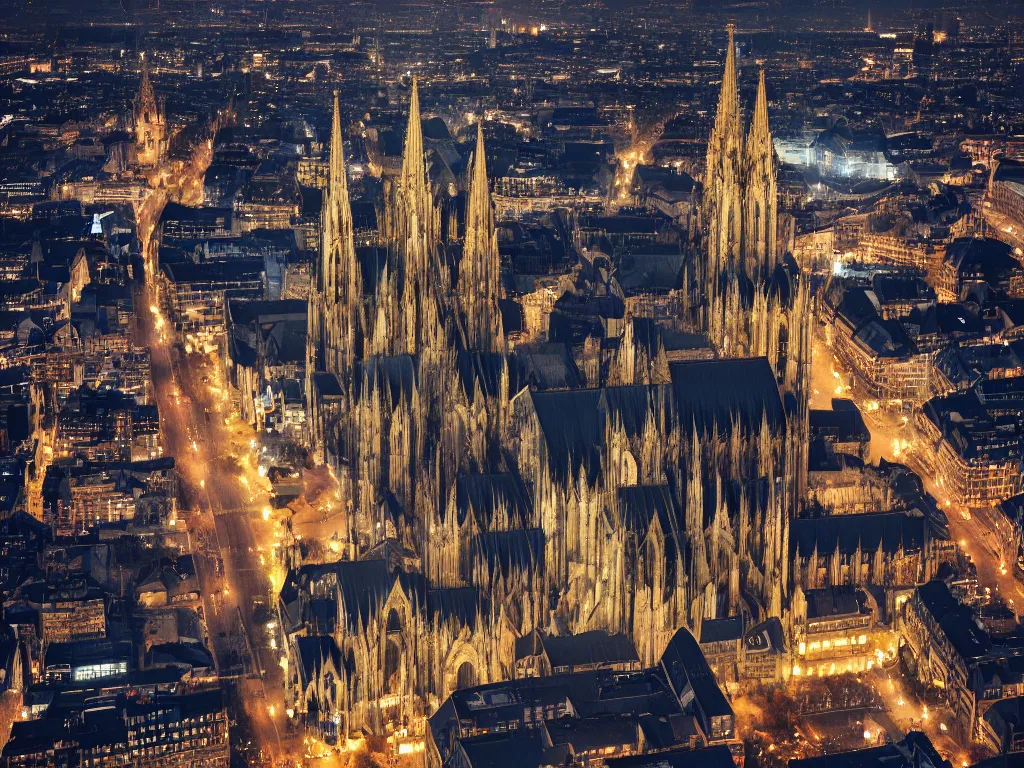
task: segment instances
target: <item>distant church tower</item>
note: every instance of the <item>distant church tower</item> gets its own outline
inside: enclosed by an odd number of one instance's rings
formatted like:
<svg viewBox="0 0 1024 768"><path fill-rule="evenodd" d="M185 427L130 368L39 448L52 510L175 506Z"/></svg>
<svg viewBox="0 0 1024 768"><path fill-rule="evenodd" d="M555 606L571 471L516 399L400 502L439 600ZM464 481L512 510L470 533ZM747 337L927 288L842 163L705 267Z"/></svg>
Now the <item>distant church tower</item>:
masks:
<svg viewBox="0 0 1024 768"><path fill-rule="evenodd" d="M164 104L157 99L149 77L149 62L144 58L139 92L133 103L133 116L137 148L138 164L144 167L156 166L160 161L166 139L166 121Z"/></svg>

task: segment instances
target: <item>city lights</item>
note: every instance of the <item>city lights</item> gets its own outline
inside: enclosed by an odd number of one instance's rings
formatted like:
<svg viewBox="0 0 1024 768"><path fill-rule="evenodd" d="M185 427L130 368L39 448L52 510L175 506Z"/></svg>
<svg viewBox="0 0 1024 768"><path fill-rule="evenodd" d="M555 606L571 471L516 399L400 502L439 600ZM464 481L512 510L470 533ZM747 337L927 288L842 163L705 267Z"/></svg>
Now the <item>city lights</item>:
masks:
<svg viewBox="0 0 1024 768"><path fill-rule="evenodd" d="M1024 142L1024 28L1007 0L969 4L743 3L332 3L13 1L0 60L0 302L8 325L0 336L1 585L7 622L0 765L394 766L512 763L751 763L763 768L871 768L965 767L1024 754L1015 727L1024 698L1018 605L1024 596Z"/></svg>

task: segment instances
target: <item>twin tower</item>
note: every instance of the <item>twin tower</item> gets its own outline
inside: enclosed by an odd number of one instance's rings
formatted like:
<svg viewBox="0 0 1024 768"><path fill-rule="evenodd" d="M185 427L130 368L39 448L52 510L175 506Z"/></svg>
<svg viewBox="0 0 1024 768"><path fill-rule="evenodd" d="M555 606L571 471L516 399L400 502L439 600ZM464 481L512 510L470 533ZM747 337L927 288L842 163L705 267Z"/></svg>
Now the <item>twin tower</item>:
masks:
<svg viewBox="0 0 1024 768"><path fill-rule="evenodd" d="M733 30L730 26L726 59L714 126L708 142L700 219L704 258L698 276L705 300L702 310L703 323L717 348L731 354L751 353L749 340L735 329L729 334L730 313L730 292L746 297L751 287L769 283L779 262L776 163L769 123L764 71L761 72L753 115L745 139L742 133Z"/></svg>

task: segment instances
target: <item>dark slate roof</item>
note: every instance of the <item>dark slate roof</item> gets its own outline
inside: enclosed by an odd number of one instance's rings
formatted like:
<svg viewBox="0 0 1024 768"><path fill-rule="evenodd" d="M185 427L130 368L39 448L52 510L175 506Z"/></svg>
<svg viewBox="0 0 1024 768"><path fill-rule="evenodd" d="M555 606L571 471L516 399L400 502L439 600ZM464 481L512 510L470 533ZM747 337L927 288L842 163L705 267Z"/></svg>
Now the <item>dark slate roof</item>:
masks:
<svg viewBox="0 0 1024 768"><path fill-rule="evenodd" d="M886 137L880 128L873 127L866 130L852 131L847 124L837 123L818 135L811 144L812 148L822 146L838 156L846 157L849 152L871 152L880 153L886 150Z"/></svg>
<svg viewBox="0 0 1024 768"><path fill-rule="evenodd" d="M974 276L982 276L991 284L997 283L1005 271L1020 269L1020 264L1012 255L1013 250L1011 246L993 238L985 238L958 238L947 248L946 259L958 272L962 277L965 273Z"/></svg>
<svg viewBox="0 0 1024 768"><path fill-rule="evenodd" d="M542 642L552 668L610 664L640 661L633 643L623 634L609 634L602 630L594 630L575 635L562 637L542 636Z"/></svg>
<svg viewBox="0 0 1024 768"><path fill-rule="evenodd" d="M917 731L910 731L901 742L886 744L878 747L832 754L819 757L790 761L789 768L950 768L951 763L940 756L926 735Z"/></svg>
<svg viewBox="0 0 1024 768"><path fill-rule="evenodd" d="M940 622L941 629L962 659L967 663L984 655L992 649L992 641L988 633L979 626L969 608L962 606L959 610L947 614Z"/></svg>
<svg viewBox="0 0 1024 768"><path fill-rule="evenodd" d="M919 326L921 334L984 334L985 324L976 316L959 303L943 303L941 304L928 304L924 309L913 307L907 319L908 324Z"/></svg>
<svg viewBox="0 0 1024 768"><path fill-rule="evenodd" d="M416 360L410 355L405 354L394 356L378 356L365 359L358 363L358 370L354 377L357 397L361 396L364 383L368 381L372 387L386 387L386 393L391 397L389 405L393 406L402 400L411 398L417 379Z"/></svg>
<svg viewBox="0 0 1024 768"><path fill-rule="evenodd" d="M306 617L309 631L314 634L333 635L336 630L337 622L337 601L332 599L312 599L306 605Z"/></svg>
<svg viewBox="0 0 1024 768"><path fill-rule="evenodd" d="M542 764L544 751L539 730L523 728L501 733L488 734L460 740L460 748L468 765L474 768L539 768Z"/></svg>
<svg viewBox="0 0 1024 768"><path fill-rule="evenodd" d="M333 571L333 564L323 564L317 563L304 565L297 569L291 569L287 574L279 594L279 603L283 613L283 617L292 628L297 628L306 618L302 613L302 602L299 598L311 581L317 581Z"/></svg>
<svg viewBox="0 0 1024 768"><path fill-rule="evenodd" d="M616 276L624 292L629 295L654 291L667 291L680 286L682 281L682 273L683 257L678 245L661 247L653 245L644 248L638 253L632 253L625 259ZM657 326L653 319L645 318L633 318L636 323L649 326Z"/></svg>
<svg viewBox="0 0 1024 768"><path fill-rule="evenodd" d="M668 396L668 386L629 385L625 386L608 387L603 390L602 404L611 424L621 424L628 437L636 437L642 434L648 413L654 404L656 398Z"/></svg>
<svg viewBox="0 0 1024 768"><path fill-rule="evenodd" d="M574 700L579 712L588 717L593 717L606 715L633 716L642 713L668 717L682 715L682 710L680 704L670 689L660 670L656 668L626 675L608 670L598 670L600 683L597 701Z"/></svg>
<svg viewBox="0 0 1024 768"><path fill-rule="evenodd" d="M532 529L482 533L475 538L475 547L487 561L492 571L500 570L502 574L507 576L513 570L524 573L539 568L544 559L544 534L540 528Z"/></svg>
<svg viewBox="0 0 1024 768"><path fill-rule="evenodd" d="M384 267L388 265L391 259L388 249L374 246L356 246L356 256L360 264L360 270L362 278L362 290L363 296L371 297L375 295L383 273ZM393 263L389 268L393 280L394 278Z"/></svg>
<svg viewBox="0 0 1024 768"><path fill-rule="evenodd" d="M193 717L199 715L216 713L223 710L224 704L222 691L218 688L179 695L159 695L153 700L127 699L125 708L127 716L132 716L164 709L173 710L183 718Z"/></svg>
<svg viewBox="0 0 1024 768"><path fill-rule="evenodd" d="M742 616L738 615L724 618L704 620L701 624L700 644L705 644L726 641L735 641L740 639L743 635L744 624Z"/></svg>
<svg viewBox="0 0 1024 768"><path fill-rule="evenodd" d="M824 618L859 613L864 596L862 592L854 587L846 585L847 586L837 586L820 589L811 589L804 592L807 603L807 619Z"/></svg>
<svg viewBox="0 0 1024 768"><path fill-rule="evenodd" d="M797 555L808 558L817 546L819 556L826 556L834 552L837 546L842 554L851 554L855 552L859 542L862 552L874 552L881 542L884 553L894 553L902 546L905 551L917 551L924 545L925 519L898 512L853 515L840 515L815 518L801 518L792 520L790 537Z"/></svg>
<svg viewBox="0 0 1024 768"><path fill-rule="evenodd" d="M695 425L699 431L708 431L716 424L720 432L730 429L734 414L738 416L740 424L750 430L760 430L762 416L766 416L769 427L781 427L786 422L777 384L767 358L751 358L702 361L684 361L670 364L674 402L678 417L683 426Z"/></svg>
<svg viewBox="0 0 1024 768"><path fill-rule="evenodd" d="M917 276L886 274L875 274L872 278L872 288L881 303L900 302L900 301L921 302L935 299L935 290L921 278Z"/></svg>
<svg viewBox="0 0 1024 768"><path fill-rule="evenodd" d="M502 318L502 326L503 330L506 335L522 332L525 327L525 322L524 311L521 304L516 300L509 298L499 298L498 303Z"/></svg>
<svg viewBox="0 0 1024 768"><path fill-rule="evenodd" d="M315 635L294 638L298 669L303 688L316 680L327 661L332 661L336 670L341 670L341 656L333 637Z"/></svg>
<svg viewBox="0 0 1024 768"><path fill-rule="evenodd" d="M781 262L775 266L768 283L764 288L766 295L778 299L777 303L782 306L790 306L794 289L793 279L785 266Z"/></svg>
<svg viewBox="0 0 1024 768"><path fill-rule="evenodd" d="M598 406L603 393L600 389L579 390L532 393L532 400L547 447L549 465L556 477L564 479L567 472L577 475L582 466L586 472L589 481L596 479L600 464L599 446L603 437Z"/></svg>
<svg viewBox="0 0 1024 768"><path fill-rule="evenodd" d="M254 369L258 363L258 356L255 350L236 335L230 334L228 337L228 355L230 360L238 366L244 368L250 368Z"/></svg>
<svg viewBox="0 0 1024 768"><path fill-rule="evenodd" d="M456 479L456 500L459 525L463 523L469 513L474 512L482 530L487 530L494 513L500 505L506 508L511 519L522 527L528 524L530 517L530 508L528 500L515 477L507 472L502 474L462 475Z"/></svg>
<svg viewBox="0 0 1024 768"><path fill-rule="evenodd" d="M387 600L395 581L395 576L389 571L385 560L366 560L364 561L345 561L334 564L337 570L337 579L348 625L351 630L358 631L359 623L365 628L373 614Z"/></svg>
<svg viewBox="0 0 1024 768"><path fill-rule="evenodd" d="M129 641L95 640L78 640L65 642L55 642L48 645L45 657L46 666L51 666L65 664L73 667L81 665L131 659L131 645Z"/></svg>
<svg viewBox="0 0 1024 768"><path fill-rule="evenodd" d="M661 665L677 697L681 697L688 685L692 689L699 712L695 713L701 718L705 732L710 732L710 717L722 715L733 715L733 710L719 687L715 677L703 654L697 641L687 628L681 628L676 633L661 656Z"/></svg>
<svg viewBox="0 0 1024 768"><path fill-rule="evenodd" d="M463 350L458 353L457 365L463 390L469 402L473 401L478 387L484 396L496 396L500 394L501 379L506 363L503 353L490 353Z"/></svg>
<svg viewBox="0 0 1024 768"><path fill-rule="evenodd" d="M939 580L934 580L918 587L918 597L936 621L940 621L948 614L957 610L959 606L958 601L953 597L945 583Z"/></svg>
<svg viewBox="0 0 1024 768"><path fill-rule="evenodd" d="M234 324L246 324L256 322L262 323L294 318L305 318L307 309L307 301L302 299L260 300L244 299L228 299L228 315Z"/></svg>
<svg viewBox="0 0 1024 768"><path fill-rule="evenodd" d="M637 740L636 724L630 719L619 717L607 716L602 717L563 719L547 723L547 729L553 743L571 745L574 752L600 750L610 747L620 747L626 744L633 745Z"/></svg>
<svg viewBox="0 0 1024 768"><path fill-rule="evenodd" d="M453 141L452 136L445 122L440 117L429 117L421 120L422 134L424 139L438 141Z"/></svg>
<svg viewBox="0 0 1024 768"><path fill-rule="evenodd" d="M461 626L473 627L480 609L486 610L486 600L475 587L461 587L429 590L427 594L427 606L429 614L437 621L457 620Z"/></svg>
<svg viewBox="0 0 1024 768"><path fill-rule="evenodd" d="M668 521L676 516L669 487L665 485L646 486L642 485L619 488L618 493L622 525L638 537L642 537L646 535L652 521L657 516L662 524L662 528L666 533L672 529Z"/></svg>
<svg viewBox="0 0 1024 768"><path fill-rule="evenodd" d="M693 740L699 740L702 736L695 717L679 713L666 715L643 714L636 718L637 724L649 752L654 752L673 748L680 744L688 744Z"/></svg>
<svg viewBox="0 0 1024 768"><path fill-rule="evenodd" d="M862 441L866 442L870 441L870 433L866 426L859 410L853 401L835 398L832 402L832 410L811 409L809 413L809 425L811 434L820 433L836 438L840 442Z"/></svg>
<svg viewBox="0 0 1024 768"><path fill-rule="evenodd" d="M21 755L29 755L56 747L57 743L72 739L83 749L91 749L108 745L116 749L116 745L127 746L128 735L127 725L120 711L112 709L89 713L82 727L75 728L68 719L62 722L47 718L26 721L16 720L12 723L10 737L3 749L3 757L10 758Z"/></svg>
<svg viewBox="0 0 1024 768"><path fill-rule="evenodd" d="M543 638L540 632L535 629L529 632L525 635L516 639L514 647L515 648L514 655L517 661L526 657L540 655L543 651Z"/></svg>
<svg viewBox="0 0 1024 768"><path fill-rule="evenodd" d="M609 233L638 234L645 234L654 235L663 221L660 217L650 215L640 216L619 214L611 216L604 216L598 215L581 217L580 227L602 230Z"/></svg>
<svg viewBox="0 0 1024 768"><path fill-rule="evenodd" d="M834 280L829 290L829 299L836 307L837 314L842 316L850 325L855 327L864 321L878 316L878 311L869 294L869 290L862 286L852 286L840 280Z"/></svg>
<svg viewBox="0 0 1024 768"><path fill-rule="evenodd" d="M215 222L218 218L223 217L229 222L232 214L232 208L191 207L182 205L171 200L166 204L161 213L159 223L170 221L192 221Z"/></svg>
<svg viewBox="0 0 1024 768"><path fill-rule="evenodd" d="M800 760L791 760L789 764L790 768L910 768L911 764L894 744L887 744L882 746L848 752L842 752L825 756Z"/></svg>
<svg viewBox="0 0 1024 768"><path fill-rule="evenodd" d="M1020 184L1024 184L1024 162L1018 160L1006 159L1001 159L993 175L993 181L1000 181L1015 182Z"/></svg>
<svg viewBox="0 0 1024 768"><path fill-rule="evenodd" d="M327 372L320 371L313 373L315 388L321 397L327 397L340 398L344 394L340 382L335 374Z"/></svg>
<svg viewBox="0 0 1024 768"><path fill-rule="evenodd" d="M1024 752L1003 754L982 760L974 764L971 768L1024 768Z"/></svg>
<svg viewBox="0 0 1024 768"><path fill-rule="evenodd" d="M376 230L378 226L376 207L372 201L364 201L352 200L350 204L353 221L353 228L356 230Z"/></svg>
<svg viewBox="0 0 1024 768"><path fill-rule="evenodd" d="M985 721L990 725L997 735L1004 749L1009 747L1015 735L1020 734L1024 731L1024 697L1017 696L1012 698L1003 699L993 704L984 714Z"/></svg>
<svg viewBox="0 0 1024 768"><path fill-rule="evenodd" d="M779 654L786 654L785 634L780 619L776 617L769 618L749 629L744 636L744 643L748 652L770 651Z"/></svg>
<svg viewBox="0 0 1024 768"><path fill-rule="evenodd" d="M878 357L896 358L916 354L918 350L916 345L907 333L902 323L895 318L885 319L874 317L867 320L858 327L854 334L855 338L874 353Z"/></svg>
<svg viewBox="0 0 1024 768"><path fill-rule="evenodd" d="M197 263L189 262L162 265L162 270L169 281L173 283L215 283L257 279L264 271L264 259L238 258L226 261Z"/></svg>
<svg viewBox="0 0 1024 768"><path fill-rule="evenodd" d="M161 666L170 664L181 665L195 669L213 669L215 665L212 656L208 650L200 644L191 642L185 643L171 643L159 644L151 647L146 656L146 663Z"/></svg>
<svg viewBox="0 0 1024 768"><path fill-rule="evenodd" d="M704 749L694 750L685 748L643 755L606 759L604 765L608 768L734 768L735 764L729 747L725 745L716 745Z"/></svg>
<svg viewBox="0 0 1024 768"><path fill-rule="evenodd" d="M563 343L550 343L541 345L517 346L512 357L515 375L516 385L510 389L517 391L526 385L537 390L577 389L583 386L583 379L567 345Z"/></svg>

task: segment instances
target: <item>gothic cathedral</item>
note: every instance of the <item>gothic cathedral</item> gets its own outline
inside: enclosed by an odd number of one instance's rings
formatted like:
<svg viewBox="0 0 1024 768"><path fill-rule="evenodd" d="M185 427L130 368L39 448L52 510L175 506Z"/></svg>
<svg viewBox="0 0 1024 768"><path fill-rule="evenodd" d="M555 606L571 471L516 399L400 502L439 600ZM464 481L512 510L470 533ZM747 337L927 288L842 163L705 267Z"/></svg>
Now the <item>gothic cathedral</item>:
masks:
<svg viewBox="0 0 1024 768"><path fill-rule="evenodd" d="M295 565L281 590L281 611L288 633L330 635L331 681L316 696L320 719L381 731L387 723L400 728L431 712L457 687L513 677L514 642L536 629L563 635L595 629L628 634L646 665L654 663L678 628L688 626L698 637L703 620L741 614L754 621L786 616L790 591L789 524L801 504L805 484L810 301L808 286L791 256L778 253L776 171L763 74L746 140L742 131L732 33L707 159L699 241L682 281L687 324L704 331L717 353L711 361L666 360L664 350L646 349L651 375L621 377L618 385L545 390L523 376L503 332L501 269L481 126L467 173L468 194L462 243L443 237L439 207L428 179L417 87L413 82L401 172L385 185L384 233L377 247L355 248L338 103L335 97L320 254L309 298L306 377L308 443L314 460L331 467L346 505L347 526L339 562ZM635 360L640 346L628 317L618 354ZM326 600L337 618L327 626L317 619Z"/></svg>

